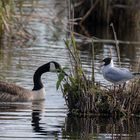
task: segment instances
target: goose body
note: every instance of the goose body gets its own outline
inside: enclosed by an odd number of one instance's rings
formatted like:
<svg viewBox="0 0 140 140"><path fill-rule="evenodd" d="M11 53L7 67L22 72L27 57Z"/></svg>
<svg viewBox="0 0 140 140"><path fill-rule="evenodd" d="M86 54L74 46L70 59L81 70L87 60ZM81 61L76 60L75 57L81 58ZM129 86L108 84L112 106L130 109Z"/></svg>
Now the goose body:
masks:
<svg viewBox="0 0 140 140"><path fill-rule="evenodd" d="M125 68L121 68L115 67L112 59L110 58L106 58L102 61L104 62L102 69L103 77L110 82L114 84L121 84L134 78L135 78L135 77L140 75L140 73L135 73L131 72L127 69Z"/></svg>
<svg viewBox="0 0 140 140"><path fill-rule="evenodd" d="M48 63L41 66L36 70L34 74L33 79L34 86L32 90L26 89L15 84L5 82L1 81L0 82L0 102L4 102L7 101L5 102L22 101L26 101L41 100L45 99L45 95L46 95L45 89L41 80L41 77L43 73L48 72L58 72L61 68L60 64L56 63L58 62L52 61Z"/></svg>

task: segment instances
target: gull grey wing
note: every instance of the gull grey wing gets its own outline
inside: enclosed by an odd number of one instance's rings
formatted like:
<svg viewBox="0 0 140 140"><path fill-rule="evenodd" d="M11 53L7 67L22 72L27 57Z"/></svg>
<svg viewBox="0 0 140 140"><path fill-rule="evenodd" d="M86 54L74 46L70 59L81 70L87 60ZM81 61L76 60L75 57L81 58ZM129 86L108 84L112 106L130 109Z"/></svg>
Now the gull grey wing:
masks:
<svg viewBox="0 0 140 140"><path fill-rule="evenodd" d="M112 82L115 82L126 81L133 78L133 76L131 72L127 69L122 69L114 67L112 68L111 68L106 72L104 76L105 76L106 79Z"/></svg>

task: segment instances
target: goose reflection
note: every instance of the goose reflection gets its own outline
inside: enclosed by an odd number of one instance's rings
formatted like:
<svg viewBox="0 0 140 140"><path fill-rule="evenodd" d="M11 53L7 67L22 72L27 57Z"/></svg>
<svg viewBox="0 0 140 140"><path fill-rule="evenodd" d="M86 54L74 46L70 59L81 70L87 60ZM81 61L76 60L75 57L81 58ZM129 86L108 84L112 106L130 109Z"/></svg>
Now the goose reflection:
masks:
<svg viewBox="0 0 140 140"><path fill-rule="evenodd" d="M30 103L26 102L27 103L19 102L0 102L0 113L3 113L2 112L6 114L4 115L9 117L10 120L10 115L13 113L18 113L20 111L24 112L25 110L29 110L30 108ZM11 114L8 113L11 112ZM0 114L2 115L4 114Z"/></svg>
<svg viewBox="0 0 140 140"><path fill-rule="evenodd" d="M42 132L42 130L44 134L43 128L40 127L41 114L44 112L44 101L36 101L32 103L32 122L33 130L36 132Z"/></svg>
<svg viewBox="0 0 140 140"><path fill-rule="evenodd" d="M31 123L34 133L38 134L39 135L45 135L51 137L55 137L56 139L61 132L61 130L51 130L49 129L47 130L48 125L47 127L47 121L45 122L42 121L41 123L42 118L43 120L43 114L45 114L44 120L46 118L45 109L44 107L45 101L34 101L32 105L32 119Z"/></svg>

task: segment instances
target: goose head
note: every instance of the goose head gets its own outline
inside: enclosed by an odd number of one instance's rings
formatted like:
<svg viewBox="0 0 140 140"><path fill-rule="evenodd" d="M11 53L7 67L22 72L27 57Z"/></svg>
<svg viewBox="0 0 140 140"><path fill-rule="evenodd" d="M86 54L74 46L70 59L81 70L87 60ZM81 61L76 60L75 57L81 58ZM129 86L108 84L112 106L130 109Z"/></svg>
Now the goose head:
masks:
<svg viewBox="0 0 140 140"><path fill-rule="evenodd" d="M52 72L60 72L61 70L61 65L58 63L54 61L50 61L52 62L49 62L49 71Z"/></svg>
<svg viewBox="0 0 140 140"><path fill-rule="evenodd" d="M33 78L34 85L33 90L39 90L44 87L43 86L41 79L42 74L48 72L56 72L56 73L61 71L61 65L58 63L54 61L51 61L39 67L35 72Z"/></svg>

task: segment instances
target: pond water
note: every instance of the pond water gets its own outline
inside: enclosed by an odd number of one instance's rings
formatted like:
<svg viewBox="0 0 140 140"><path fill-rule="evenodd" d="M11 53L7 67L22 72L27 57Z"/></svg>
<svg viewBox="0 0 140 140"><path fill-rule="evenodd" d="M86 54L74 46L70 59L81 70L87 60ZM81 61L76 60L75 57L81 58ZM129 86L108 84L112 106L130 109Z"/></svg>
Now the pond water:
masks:
<svg viewBox="0 0 140 140"><path fill-rule="evenodd" d="M9 140L14 139L20 140L25 139L29 140L58 139L101 139L105 140L118 139L128 140L140 139L140 120L136 118L128 119L114 120L111 118L80 118L68 115L68 110L64 99L62 94L60 90L56 90L57 75L53 73L48 73L43 75L42 79L47 93L45 101L32 102L20 103L15 102L13 103L0 103L0 140ZM67 34L65 30L67 29L67 6L66 1L49 0L45 1L41 0L37 0L34 4L35 4L34 13L38 15L30 20L29 24L32 29L36 35L37 38L32 45L14 46L2 46L0 49L0 79L6 81L13 82L26 88L32 89L32 77L35 70L39 66L45 63L53 60L59 62L63 66L70 66L69 57L68 53L65 47L63 40L66 38ZM140 54L140 45L120 45L120 50L122 66L129 68L134 71L138 71L138 61ZM115 61L115 64L118 65L117 53L115 48L113 45L105 44L95 44L95 55L95 79L102 83L106 83L106 82L101 75L98 66L100 60L105 57L109 55L110 51L109 48L112 47L112 55ZM87 49L86 51L81 51L81 57L84 67L90 75L91 68L91 55L90 50ZM139 41L140 39L137 32L137 40L135 40L136 38L124 33L126 39L120 38L123 40ZM103 38L102 34L96 34L98 37ZM106 33L102 31L102 33L106 35Z"/></svg>

